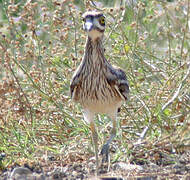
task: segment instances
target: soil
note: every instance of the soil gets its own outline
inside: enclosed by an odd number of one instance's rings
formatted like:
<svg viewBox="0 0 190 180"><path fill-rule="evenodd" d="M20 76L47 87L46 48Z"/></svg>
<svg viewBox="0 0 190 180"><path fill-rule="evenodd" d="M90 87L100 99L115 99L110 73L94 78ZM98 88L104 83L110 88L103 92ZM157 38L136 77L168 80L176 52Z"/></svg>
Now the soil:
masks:
<svg viewBox="0 0 190 180"><path fill-rule="evenodd" d="M16 180L60 180L64 179L68 180L83 179L88 179L92 180L96 179L101 180L123 180L134 179L141 180L174 179L181 179L190 180L190 157L189 153L185 153L179 156L181 157L174 163L169 164L169 162L166 163L166 159L161 163L148 163L150 164L139 162L134 160L135 164L123 162L116 162L111 164L109 169L108 164L101 166L98 177L95 176L95 163L93 157L87 161L80 161L72 162L64 164L59 164L56 158L52 157L48 159L49 160L45 162L31 163L26 163L22 165L16 164L3 170L0 176L0 180L5 180L9 179Z"/></svg>

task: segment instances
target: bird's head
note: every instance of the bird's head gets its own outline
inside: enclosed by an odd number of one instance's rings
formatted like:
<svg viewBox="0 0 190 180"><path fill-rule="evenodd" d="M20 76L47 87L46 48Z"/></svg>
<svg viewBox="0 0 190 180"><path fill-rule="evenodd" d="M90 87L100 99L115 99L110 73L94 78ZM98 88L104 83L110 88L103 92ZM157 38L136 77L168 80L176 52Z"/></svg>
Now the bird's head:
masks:
<svg viewBox="0 0 190 180"><path fill-rule="evenodd" d="M88 35L93 41L97 39L98 38L102 37L105 30L105 16L100 12L93 11L89 11L85 13L84 13L82 17L83 17L83 28L88 34Z"/></svg>

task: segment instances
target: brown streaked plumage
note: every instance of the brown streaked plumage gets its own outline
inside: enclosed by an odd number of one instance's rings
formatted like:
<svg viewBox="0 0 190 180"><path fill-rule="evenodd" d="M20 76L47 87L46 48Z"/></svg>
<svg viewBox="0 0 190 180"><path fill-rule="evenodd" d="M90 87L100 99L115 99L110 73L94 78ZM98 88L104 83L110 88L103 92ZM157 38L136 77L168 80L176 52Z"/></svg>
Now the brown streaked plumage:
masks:
<svg viewBox="0 0 190 180"><path fill-rule="evenodd" d="M98 138L93 118L98 113L104 113L108 115L112 120L113 126L110 137L106 143L103 147L101 153L106 161L108 160L108 155L109 145L112 140L116 134L116 119L118 110L123 103L127 98L129 91L129 87L127 79L124 71L119 68L113 67L106 59L104 55L103 40L103 33L105 29L105 18L102 13L98 12L90 11L91 12L86 12L83 16L84 23L83 28L88 34L84 55L81 63L75 72L71 81L70 87L71 95L72 99L76 102L80 103L84 110L84 119L91 124L90 125L92 133L92 137L94 144L95 148L96 164L96 169L98 173L99 162L98 161Z"/></svg>

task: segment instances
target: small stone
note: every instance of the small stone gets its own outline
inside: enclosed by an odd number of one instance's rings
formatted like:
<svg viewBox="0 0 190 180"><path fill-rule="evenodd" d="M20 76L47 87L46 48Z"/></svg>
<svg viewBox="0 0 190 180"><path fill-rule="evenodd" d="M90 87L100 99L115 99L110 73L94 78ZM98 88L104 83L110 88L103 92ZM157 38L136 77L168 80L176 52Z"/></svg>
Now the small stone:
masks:
<svg viewBox="0 0 190 180"><path fill-rule="evenodd" d="M12 172L10 176L10 179L15 179L20 177L18 176L27 176L31 174L32 173L30 169L23 167L18 167L16 168L12 171Z"/></svg>
<svg viewBox="0 0 190 180"><path fill-rule="evenodd" d="M122 162L120 162L114 165L115 169L119 169L125 171L131 171L135 170L138 171L142 171L143 169L143 167L142 166L130 164Z"/></svg>

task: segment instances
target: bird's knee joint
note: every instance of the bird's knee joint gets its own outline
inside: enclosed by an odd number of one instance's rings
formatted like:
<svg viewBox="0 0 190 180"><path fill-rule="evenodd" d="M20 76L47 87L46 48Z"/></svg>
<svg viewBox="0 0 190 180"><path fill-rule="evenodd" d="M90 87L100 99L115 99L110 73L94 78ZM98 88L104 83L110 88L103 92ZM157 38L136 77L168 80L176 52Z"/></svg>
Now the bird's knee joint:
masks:
<svg viewBox="0 0 190 180"><path fill-rule="evenodd" d="M111 135L114 135L115 137L116 133L116 128L113 128L111 131Z"/></svg>

